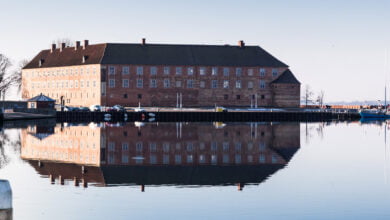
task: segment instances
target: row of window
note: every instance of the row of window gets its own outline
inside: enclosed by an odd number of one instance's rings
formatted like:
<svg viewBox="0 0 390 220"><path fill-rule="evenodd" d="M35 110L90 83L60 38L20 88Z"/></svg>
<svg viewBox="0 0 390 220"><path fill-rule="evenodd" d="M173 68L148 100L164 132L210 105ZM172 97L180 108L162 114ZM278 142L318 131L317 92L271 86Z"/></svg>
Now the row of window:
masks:
<svg viewBox="0 0 390 220"><path fill-rule="evenodd" d="M212 67L211 69L204 67L199 67L198 72L200 76L211 75L217 76L221 68L223 76L229 76L232 72L237 76L242 76L244 71L243 72L243 68L237 67L239 68L235 68L223 67L225 68ZM187 68L180 67L176 67L172 68L167 66L162 69L162 73L165 75L170 75L173 69L173 74L180 75L185 73L188 75L195 75L195 67L185 67ZM247 76L254 76L256 69L258 72L259 76L265 76L267 72L265 68L253 69L255 68L247 69ZM140 66L136 66L135 71L136 75L143 75L146 67ZM108 74L113 75L117 73L117 68L114 66L108 66ZM150 75L156 75L159 73L157 67L153 66L149 68ZM121 73L125 75L130 73L130 66L123 66ZM274 77L278 75L278 69L275 68L271 70Z"/></svg>
<svg viewBox="0 0 390 220"><path fill-rule="evenodd" d="M181 150L181 144L177 142L176 146L175 146L171 148L170 144L168 143L163 143L162 146L162 151L165 152L169 152L172 148L177 150ZM194 144L194 143L189 142L185 144L185 149L188 151L192 151L196 150ZM236 142L234 145L234 150L239 153L242 149L242 145L244 145L240 142ZM143 142L136 142L135 145L136 151L139 152L143 151ZM230 149L230 143L228 142L223 142L221 147L223 151L229 151ZM261 142L259 143L258 144L258 151L263 152L266 150L266 146L265 142ZM149 151L152 152L157 152L157 144L155 143L149 143ZM219 147L217 142L212 142L210 148L211 151L218 151ZM115 142L109 142L108 145L108 151L115 151ZM128 151L129 149L129 144L127 143L122 143L122 151ZM247 150L250 151L255 150L254 147L254 143L248 143L247 146ZM203 149L204 147L204 142L203 144Z"/></svg>
<svg viewBox="0 0 390 220"><path fill-rule="evenodd" d="M87 75L91 74L95 75L97 72L97 68L90 68L86 67L88 68L63 68L54 70L50 70L44 71L46 70L34 71L29 71L27 70L23 71L25 77L41 77L56 76L60 76Z"/></svg>
<svg viewBox="0 0 390 220"><path fill-rule="evenodd" d="M213 164L218 164L218 155L209 155L209 159L207 155L199 155L197 158L199 163L205 163L209 162ZM222 157L222 163L227 164L233 162L236 164L242 163L242 155L235 155L232 159L229 155L225 154ZM251 163L255 163L256 160L259 163L266 163L266 155L260 154L257 158L251 155L247 155L246 162ZM179 164L183 163L183 155L174 155L174 161L171 161L175 163L175 164ZM149 164L159 164L158 159L156 155L149 155ZM195 162L195 155L186 155L184 163L191 163ZM170 164L170 155L163 155L161 162L164 164ZM270 158L270 163L279 163L278 155L272 154ZM116 163L115 159L115 155L108 155L107 163L114 164ZM121 163L125 163L125 164L129 163L129 155L122 155L121 159ZM137 164L142 164L146 162L142 159L136 159L135 162ZM139 158L143 155L138 155ZM230 160L233 159L235 160L233 161Z"/></svg>
<svg viewBox="0 0 390 220"><path fill-rule="evenodd" d="M64 88L84 88L95 87L97 86L97 82L95 81L82 81L74 80L76 81L68 80L70 81L65 81L47 82L39 82L31 83L31 87L32 89L37 88L37 89L42 88L57 88L55 89Z"/></svg>
<svg viewBox="0 0 390 220"><path fill-rule="evenodd" d="M218 80L211 80L210 87L211 88L215 89L220 87L226 89L230 88L230 81L228 80L223 80L220 86ZM177 80L174 85L171 85L171 80L169 79L165 79L162 81L163 87L164 88L169 88L173 87L178 88L185 87L182 85L182 81ZM149 87L152 88L157 88L158 86L158 80L156 79L150 79L149 83ZM195 88L195 80L189 79L190 80L186 80L186 88ZM143 88L144 86L144 80L142 79L136 79L136 88ZM122 88L129 88L130 86L129 79L123 79L122 82ZM235 83L234 87L238 89L239 89L243 88L242 81L240 80L236 80ZM110 79L109 82L109 88L116 88L116 83L115 85L116 80L114 79ZM266 88L266 84L265 80L259 80L259 88L264 89ZM254 87L254 82L250 80L247 84L247 88L249 89L253 89ZM199 88L206 88L206 81L199 81Z"/></svg>

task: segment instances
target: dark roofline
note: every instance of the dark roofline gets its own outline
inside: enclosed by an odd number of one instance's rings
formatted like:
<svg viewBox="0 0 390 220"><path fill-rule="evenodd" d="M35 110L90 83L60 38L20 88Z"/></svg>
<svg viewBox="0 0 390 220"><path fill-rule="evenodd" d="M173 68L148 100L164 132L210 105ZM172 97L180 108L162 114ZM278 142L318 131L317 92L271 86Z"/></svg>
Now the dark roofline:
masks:
<svg viewBox="0 0 390 220"><path fill-rule="evenodd" d="M273 84L301 84L296 78L292 72L288 69L287 69L277 78L270 83Z"/></svg>
<svg viewBox="0 0 390 220"><path fill-rule="evenodd" d="M52 53L50 49L40 51L23 69L49 68L53 67L74 66L97 64L108 64L151 65L167 65L190 66L214 66L271 67L288 67L287 65L259 46L219 45L195 44L155 44L119 43L103 43L99 44L88 45L86 49L79 48L75 50L76 47L67 47L63 49L56 48ZM88 56L87 62L83 63L81 58L86 55Z"/></svg>

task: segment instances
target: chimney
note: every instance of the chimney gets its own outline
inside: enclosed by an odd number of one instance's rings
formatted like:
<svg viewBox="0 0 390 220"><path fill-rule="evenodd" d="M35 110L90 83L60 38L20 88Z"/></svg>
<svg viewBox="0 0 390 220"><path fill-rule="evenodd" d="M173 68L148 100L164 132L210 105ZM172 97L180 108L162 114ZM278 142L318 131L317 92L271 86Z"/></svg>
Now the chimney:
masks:
<svg viewBox="0 0 390 220"><path fill-rule="evenodd" d="M245 46L245 44L243 40L241 40L238 42L238 46L241 48L244 48Z"/></svg>
<svg viewBox="0 0 390 220"><path fill-rule="evenodd" d="M80 41L76 41L75 44L75 50L79 50L78 49L80 46Z"/></svg>
<svg viewBox="0 0 390 220"><path fill-rule="evenodd" d="M146 39L144 38L142 38L142 45L146 45Z"/></svg>
<svg viewBox="0 0 390 220"><path fill-rule="evenodd" d="M53 53L56 48L56 44L52 44L51 47L51 53Z"/></svg>
<svg viewBox="0 0 390 220"><path fill-rule="evenodd" d="M89 44L89 41L88 40L84 40L83 50L84 48L84 51Z"/></svg>
<svg viewBox="0 0 390 220"><path fill-rule="evenodd" d="M61 43L60 46L60 52L62 52L65 47L66 44L65 43Z"/></svg>

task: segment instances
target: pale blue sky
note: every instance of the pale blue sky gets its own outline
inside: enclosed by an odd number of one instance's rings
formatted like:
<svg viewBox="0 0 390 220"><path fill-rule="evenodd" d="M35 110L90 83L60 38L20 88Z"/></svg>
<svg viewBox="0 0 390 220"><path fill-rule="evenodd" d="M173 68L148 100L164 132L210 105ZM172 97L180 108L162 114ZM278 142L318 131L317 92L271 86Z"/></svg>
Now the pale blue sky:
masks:
<svg viewBox="0 0 390 220"><path fill-rule="evenodd" d="M243 40L250 45L259 45L289 65L291 69L303 84L310 84L314 91L325 90L325 101L383 99L385 79L385 51L390 49L390 0L384 1L261 1L244 0L238 1L221 0L210 1L178 1L174 0L156 1L128 1L118 0L104 1L100 0L88 1L65 0L57 1L42 0L30 1L12 0L14 1L2 1L0 17L3 26L0 35L0 53L4 53L16 62L23 58L31 58L42 49L47 49L53 40L64 37L76 40L90 39L91 44L105 42L139 42L142 37L147 38L147 42L154 43L215 44L236 44L238 40Z"/></svg>

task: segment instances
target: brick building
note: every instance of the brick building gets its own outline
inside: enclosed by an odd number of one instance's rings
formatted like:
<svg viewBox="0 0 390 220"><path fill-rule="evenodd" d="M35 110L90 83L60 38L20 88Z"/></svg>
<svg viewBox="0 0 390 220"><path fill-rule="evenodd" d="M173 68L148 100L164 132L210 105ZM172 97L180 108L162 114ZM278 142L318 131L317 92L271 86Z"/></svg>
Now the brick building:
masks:
<svg viewBox="0 0 390 220"><path fill-rule="evenodd" d="M65 47L65 43L58 48L53 44L49 50L42 50L22 71L22 98L28 99L41 93L56 99L57 104L61 102L71 106L88 106L94 104L109 106L117 104L125 106L137 106L139 102L144 106L177 106L180 100L184 107L221 105L226 106L258 106L299 107L300 93L300 83L286 65L258 46L246 46L242 40L237 46L223 45L185 45L147 44L144 38L140 44L114 44L110 43L90 45L86 39L82 47L78 41L74 47Z"/></svg>

